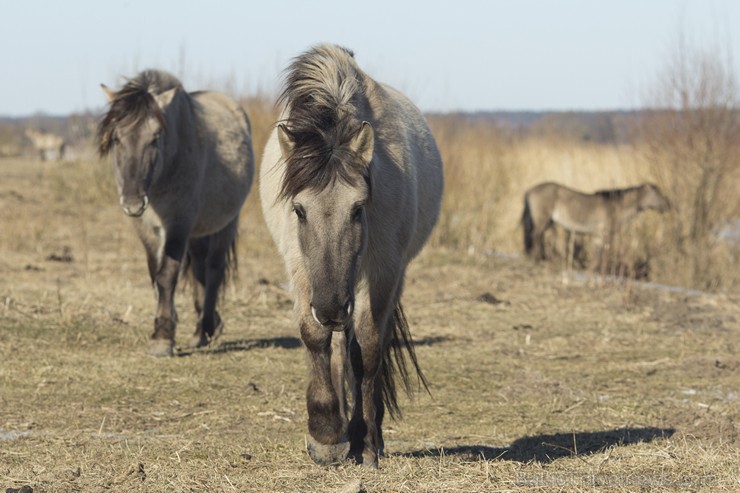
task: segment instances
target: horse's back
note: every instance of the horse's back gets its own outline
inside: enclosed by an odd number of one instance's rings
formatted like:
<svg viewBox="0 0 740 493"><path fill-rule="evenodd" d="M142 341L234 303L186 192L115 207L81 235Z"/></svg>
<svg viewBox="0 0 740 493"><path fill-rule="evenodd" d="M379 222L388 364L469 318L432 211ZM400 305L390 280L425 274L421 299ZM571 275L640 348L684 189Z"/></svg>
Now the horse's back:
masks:
<svg viewBox="0 0 740 493"><path fill-rule="evenodd" d="M216 157L226 165L233 168L232 171L242 174L249 168L253 168L253 161L251 147L251 125L245 112L234 100L221 93L204 91L193 94L201 108L200 115L207 133L216 152Z"/></svg>
<svg viewBox="0 0 740 493"><path fill-rule="evenodd" d="M593 233L602 229L607 221L607 211L602 201L595 195L581 192L553 182L548 182L537 185L526 192L526 197L527 204L530 208L530 213L536 222L543 225L547 222L551 221L571 231L583 233Z"/></svg>
<svg viewBox="0 0 740 493"><path fill-rule="evenodd" d="M253 180L254 170L254 160L250 122L246 114L234 100L219 92L202 91L190 94L196 102L196 114L200 121L200 131L204 145L203 153L205 161L204 181L201 196L202 209L198 223L203 225L230 212L237 214L248 194ZM203 228L196 226L196 230Z"/></svg>
<svg viewBox="0 0 740 493"><path fill-rule="evenodd" d="M379 84L380 90L374 103L380 107L383 116L374 122L374 127L379 138L376 147L378 179L386 181L395 180L395 168L401 169L400 182L381 188L381 198L388 211L393 211L401 230L412 226L411 233L404 254L407 262L419 252L429 237L439 217L443 187L443 167L440 155L433 136L421 111L403 94L390 86Z"/></svg>

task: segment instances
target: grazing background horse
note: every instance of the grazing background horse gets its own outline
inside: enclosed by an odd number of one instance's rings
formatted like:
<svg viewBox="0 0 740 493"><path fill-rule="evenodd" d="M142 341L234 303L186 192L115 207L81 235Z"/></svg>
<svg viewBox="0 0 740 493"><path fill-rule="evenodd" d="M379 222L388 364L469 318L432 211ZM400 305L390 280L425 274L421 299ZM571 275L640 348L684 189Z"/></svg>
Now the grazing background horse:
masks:
<svg viewBox="0 0 740 493"><path fill-rule="evenodd" d="M394 378L399 372L408 392L411 388L403 350L407 352L422 383L427 386L418 366L400 300L406 266L425 244L439 216L443 186L442 162L434 140L420 111L399 92L370 78L358 67L350 50L322 44L295 58L286 73L286 84L280 100L284 108L281 119L267 143L261 170L261 199L266 222L284 260L294 296L294 317L308 353L309 379L307 398L309 439L307 452L320 465L340 461L351 455L357 462L376 467L383 448L382 423L386 407L393 416L399 413ZM354 407L348 424L345 394L345 375L352 388Z"/></svg>
<svg viewBox="0 0 740 493"><path fill-rule="evenodd" d="M39 154L41 161L49 160L54 157L60 161L64 158L64 153L66 145L63 137L55 134L42 132L32 128L28 128L25 132L26 137L30 140L34 148Z"/></svg>
<svg viewBox="0 0 740 493"><path fill-rule="evenodd" d="M169 357L173 352L177 319L174 302L175 289L183 260L193 281L195 309L199 315L196 331L189 345L193 347L204 346L220 335L224 324L215 308L219 290L228 267L235 267L235 250L240 209L250 190L254 172L250 123L244 111L227 96L213 92L186 92L178 80L166 72L147 70L133 78L117 93L103 86L111 106L98 128L99 152L102 156L111 155L122 210L131 218L146 251L149 273L157 294L158 306L148 351L153 355Z"/></svg>
<svg viewBox="0 0 740 493"><path fill-rule="evenodd" d="M669 208L669 202L656 185L648 183L630 188L603 190L588 194L577 191L556 183L549 182L538 185L526 191L524 197L524 209L521 221L523 228L525 253L538 260L545 259L544 235L549 228L556 224L568 231L570 248L569 259L573 252L574 233L598 235L604 238L612 235L639 213L648 209L652 209L662 213Z"/></svg>

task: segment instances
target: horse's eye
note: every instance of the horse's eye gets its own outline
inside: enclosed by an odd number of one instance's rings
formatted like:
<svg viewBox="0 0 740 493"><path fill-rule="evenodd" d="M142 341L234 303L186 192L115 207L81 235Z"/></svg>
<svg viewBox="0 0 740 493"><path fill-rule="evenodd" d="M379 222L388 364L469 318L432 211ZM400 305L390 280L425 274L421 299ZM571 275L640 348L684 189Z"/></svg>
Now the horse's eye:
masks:
<svg viewBox="0 0 740 493"><path fill-rule="evenodd" d="M363 206L356 206L352 211L352 213L351 218L353 222L360 222L362 218L363 210L364 210Z"/></svg>
<svg viewBox="0 0 740 493"><path fill-rule="evenodd" d="M156 135L151 142L151 145L155 147L158 146L160 139L160 135Z"/></svg>
<svg viewBox="0 0 740 493"><path fill-rule="evenodd" d="M304 209L301 205L295 204L293 207L293 209L300 222L305 222L306 220L306 214Z"/></svg>

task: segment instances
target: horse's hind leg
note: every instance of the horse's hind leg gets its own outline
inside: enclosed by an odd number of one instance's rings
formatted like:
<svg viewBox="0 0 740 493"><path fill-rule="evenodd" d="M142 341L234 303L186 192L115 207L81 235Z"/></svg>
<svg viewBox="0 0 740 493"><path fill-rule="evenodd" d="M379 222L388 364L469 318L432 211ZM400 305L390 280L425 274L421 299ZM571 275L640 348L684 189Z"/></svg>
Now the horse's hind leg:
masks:
<svg viewBox="0 0 740 493"><path fill-rule="evenodd" d="M393 310L400 295L400 281L379 282L373 289L373 293L357 293L354 337L350 345L350 361L354 375L354 405L353 414L349 424L349 436L351 444L351 454L358 463L372 467L378 467L378 458L383 451L382 424L385 413L385 407L383 403L383 385L390 382L384 382L384 374L383 361L394 325ZM396 391L390 389L393 396Z"/></svg>
<svg viewBox="0 0 740 493"><path fill-rule="evenodd" d="M569 284L571 275L572 275L574 263L575 245L575 240L576 232L564 228L563 234L565 235L563 256L562 261L562 283L565 285Z"/></svg>
<svg viewBox="0 0 740 493"><path fill-rule="evenodd" d="M541 261L546 259L545 248L545 232L554 224L550 221L539 218L534 218L531 234L531 240L532 246L531 255L534 260Z"/></svg>
<svg viewBox="0 0 740 493"><path fill-rule="evenodd" d="M194 307L198 317L198 321L196 330L187 344L188 347L199 347L208 343L208 340L203 332L201 318L205 301L206 285L206 258L208 251L209 237L189 239L188 252L189 274L193 289L193 297Z"/></svg>
<svg viewBox="0 0 740 493"><path fill-rule="evenodd" d="M195 246L196 252L191 259L193 276L197 281L194 286L195 304L199 319L192 345L196 347L204 346L217 339L223 331L223 324L220 316L216 308L219 292L225 276L228 260L228 253L235 240L238 226L238 219L234 219L230 224L220 231L206 238L197 240L191 242L191 248Z"/></svg>

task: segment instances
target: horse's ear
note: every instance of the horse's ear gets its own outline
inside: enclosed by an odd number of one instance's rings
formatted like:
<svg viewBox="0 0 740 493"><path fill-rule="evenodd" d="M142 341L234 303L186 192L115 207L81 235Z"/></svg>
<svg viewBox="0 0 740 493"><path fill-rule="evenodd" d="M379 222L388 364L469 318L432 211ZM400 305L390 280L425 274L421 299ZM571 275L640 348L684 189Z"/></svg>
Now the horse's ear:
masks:
<svg viewBox="0 0 740 493"><path fill-rule="evenodd" d="M352 139L350 143L350 149L360 155L366 165L369 165L372 159L374 148L374 131L370 123L364 121L359 131Z"/></svg>
<svg viewBox="0 0 740 493"><path fill-rule="evenodd" d="M284 124L278 124L277 129L277 134L282 156L285 160L292 152L295 144L294 137Z"/></svg>
<svg viewBox="0 0 740 493"><path fill-rule="evenodd" d="M172 101L177 92L177 87L168 90L160 94L153 95L160 108L163 109L169 105Z"/></svg>
<svg viewBox="0 0 740 493"><path fill-rule="evenodd" d="M101 83L100 85L106 97L109 102L112 102L115 97L115 92L104 84Z"/></svg>

